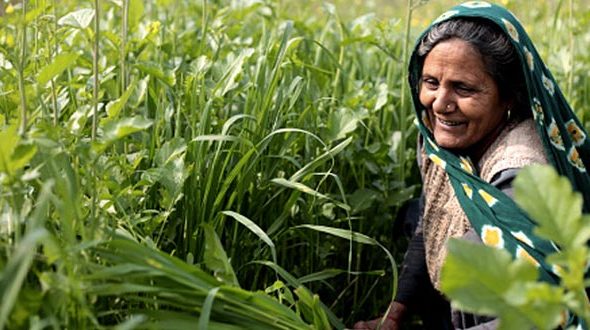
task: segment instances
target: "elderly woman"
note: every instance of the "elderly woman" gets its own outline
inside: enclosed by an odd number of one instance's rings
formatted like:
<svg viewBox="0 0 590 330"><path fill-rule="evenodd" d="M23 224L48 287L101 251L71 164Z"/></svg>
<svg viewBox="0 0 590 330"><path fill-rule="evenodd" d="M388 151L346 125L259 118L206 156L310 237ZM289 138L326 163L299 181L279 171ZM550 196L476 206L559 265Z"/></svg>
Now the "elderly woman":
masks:
<svg viewBox="0 0 590 330"><path fill-rule="evenodd" d="M435 329L495 329L499 320L454 311L439 292L440 271L446 256L446 244L450 238L463 238L508 250L517 258L522 258L538 266L541 279L555 283L559 280L551 265L545 263L545 256L556 251L553 245L533 235L534 224L512 200L511 183L519 169L534 163L549 163L570 180L576 189L584 194L585 210L590 206L588 188L590 184L586 169L590 162L590 147L585 133L524 30L514 16L503 8L480 1L472 1L453 8L438 18L420 37L411 58L409 80L421 135L417 157L423 180L420 219L403 264L396 298L383 318L355 324L355 329L398 329L406 310L426 305L424 327Z"/></svg>

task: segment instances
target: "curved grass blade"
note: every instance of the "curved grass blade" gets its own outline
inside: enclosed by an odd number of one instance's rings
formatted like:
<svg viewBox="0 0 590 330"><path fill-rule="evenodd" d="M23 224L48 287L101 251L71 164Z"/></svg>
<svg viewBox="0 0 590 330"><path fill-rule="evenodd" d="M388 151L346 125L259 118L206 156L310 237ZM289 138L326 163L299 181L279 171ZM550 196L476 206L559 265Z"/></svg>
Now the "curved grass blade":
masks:
<svg viewBox="0 0 590 330"><path fill-rule="evenodd" d="M199 318L198 326L197 330L207 330L209 326L209 320L214 299L216 295L219 290L219 286L210 290L204 302L200 317Z"/></svg>
<svg viewBox="0 0 590 330"><path fill-rule="evenodd" d="M317 225L309 225L307 224L305 225L296 226L295 228L306 228L325 233L359 243L364 244L378 246L384 251L388 258L390 262L393 275L393 285L392 300L395 296L397 291L397 268L395 260L392 255L386 247L381 244L376 240L370 237L360 233L349 230L344 229L325 226Z"/></svg>
<svg viewBox="0 0 590 330"><path fill-rule="evenodd" d="M244 216L238 213L231 211L223 211L220 213L231 217L245 226L251 231L255 234L264 242L270 247L272 255L273 260L276 264L277 260L276 249L274 243L266 233L255 223L251 220Z"/></svg>

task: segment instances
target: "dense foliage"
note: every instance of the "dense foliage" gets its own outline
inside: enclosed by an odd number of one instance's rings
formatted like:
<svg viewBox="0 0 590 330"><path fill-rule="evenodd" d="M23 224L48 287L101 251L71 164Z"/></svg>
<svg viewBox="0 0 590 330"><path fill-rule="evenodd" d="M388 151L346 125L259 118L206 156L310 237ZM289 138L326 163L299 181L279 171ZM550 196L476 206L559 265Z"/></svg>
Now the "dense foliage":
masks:
<svg viewBox="0 0 590 330"><path fill-rule="evenodd" d="M0 328L177 328L213 325L217 328L339 328L383 311L395 290L396 268L405 244L396 216L402 204L417 194L419 181L414 164L415 131L405 78L407 52L417 31L410 29L428 18L415 12L427 1L409 1L387 16L355 14L366 7L344 1L339 5L265 0L227 1L115 0L94 2L42 0L0 2ZM588 50L575 43L554 57L550 46L550 63L563 58L556 75L569 83L565 91L582 118L589 109ZM554 19L554 28L568 40L587 40L588 33L571 22L588 23L590 16L582 12L568 20ZM545 5L536 20L553 14L550 5Z"/></svg>

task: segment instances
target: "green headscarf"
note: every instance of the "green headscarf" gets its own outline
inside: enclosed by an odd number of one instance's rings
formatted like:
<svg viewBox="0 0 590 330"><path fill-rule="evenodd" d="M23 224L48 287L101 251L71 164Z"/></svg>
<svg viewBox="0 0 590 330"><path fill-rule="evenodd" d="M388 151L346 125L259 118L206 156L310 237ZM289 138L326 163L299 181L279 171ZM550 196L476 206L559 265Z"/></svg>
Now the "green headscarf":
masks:
<svg viewBox="0 0 590 330"><path fill-rule="evenodd" d="M590 178L586 170L590 165L590 142L585 131L568 104L550 72L546 67L519 21L507 9L482 1L472 1L454 7L435 20L419 39L411 58L409 78L420 132L424 140L424 145L427 156L436 164L443 167L448 175L458 201L475 231L483 238L489 233L501 235L497 247L505 249L516 257L531 256L539 268L541 279L553 283L559 282L558 270L552 265L545 262L545 257L557 251L557 247L549 241L540 239L533 234L534 222L515 203L512 199L495 187L484 181L474 172L469 159L438 146L431 132L425 125L423 118L425 111L419 100L418 86L422 71L422 65L417 54L418 44L433 26L447 20L460 17L475 17L489 20L499 27L508 36L518 55L528 94L528 100L538 132L544 147L547 159L561 175L568 177L574 188L584 196L584 211L590 209Z"/></svg>

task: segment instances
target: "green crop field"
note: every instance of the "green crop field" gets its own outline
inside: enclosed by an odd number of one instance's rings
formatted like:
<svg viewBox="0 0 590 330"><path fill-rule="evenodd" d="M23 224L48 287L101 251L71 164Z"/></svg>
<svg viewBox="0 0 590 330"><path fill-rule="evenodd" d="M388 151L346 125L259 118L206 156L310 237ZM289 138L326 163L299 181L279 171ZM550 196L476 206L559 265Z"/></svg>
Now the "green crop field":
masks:
<svg viewBox="0 0 590 330"><path fill-rule="evenodd" d="M120 329L321 329L350 327L356 320L375 317L384 311L396 290L397 270L407 242L396 218L402 204L420 193L420 178L414 162L416 131L405 77L408 52L422 29L455 1L383 0L364 1L260 0L94 0L0 0L0 329L63 329L109 328ZM537 1L501 1L521 19L580 119L590 128L590 10L585 1Z"/></svg>

